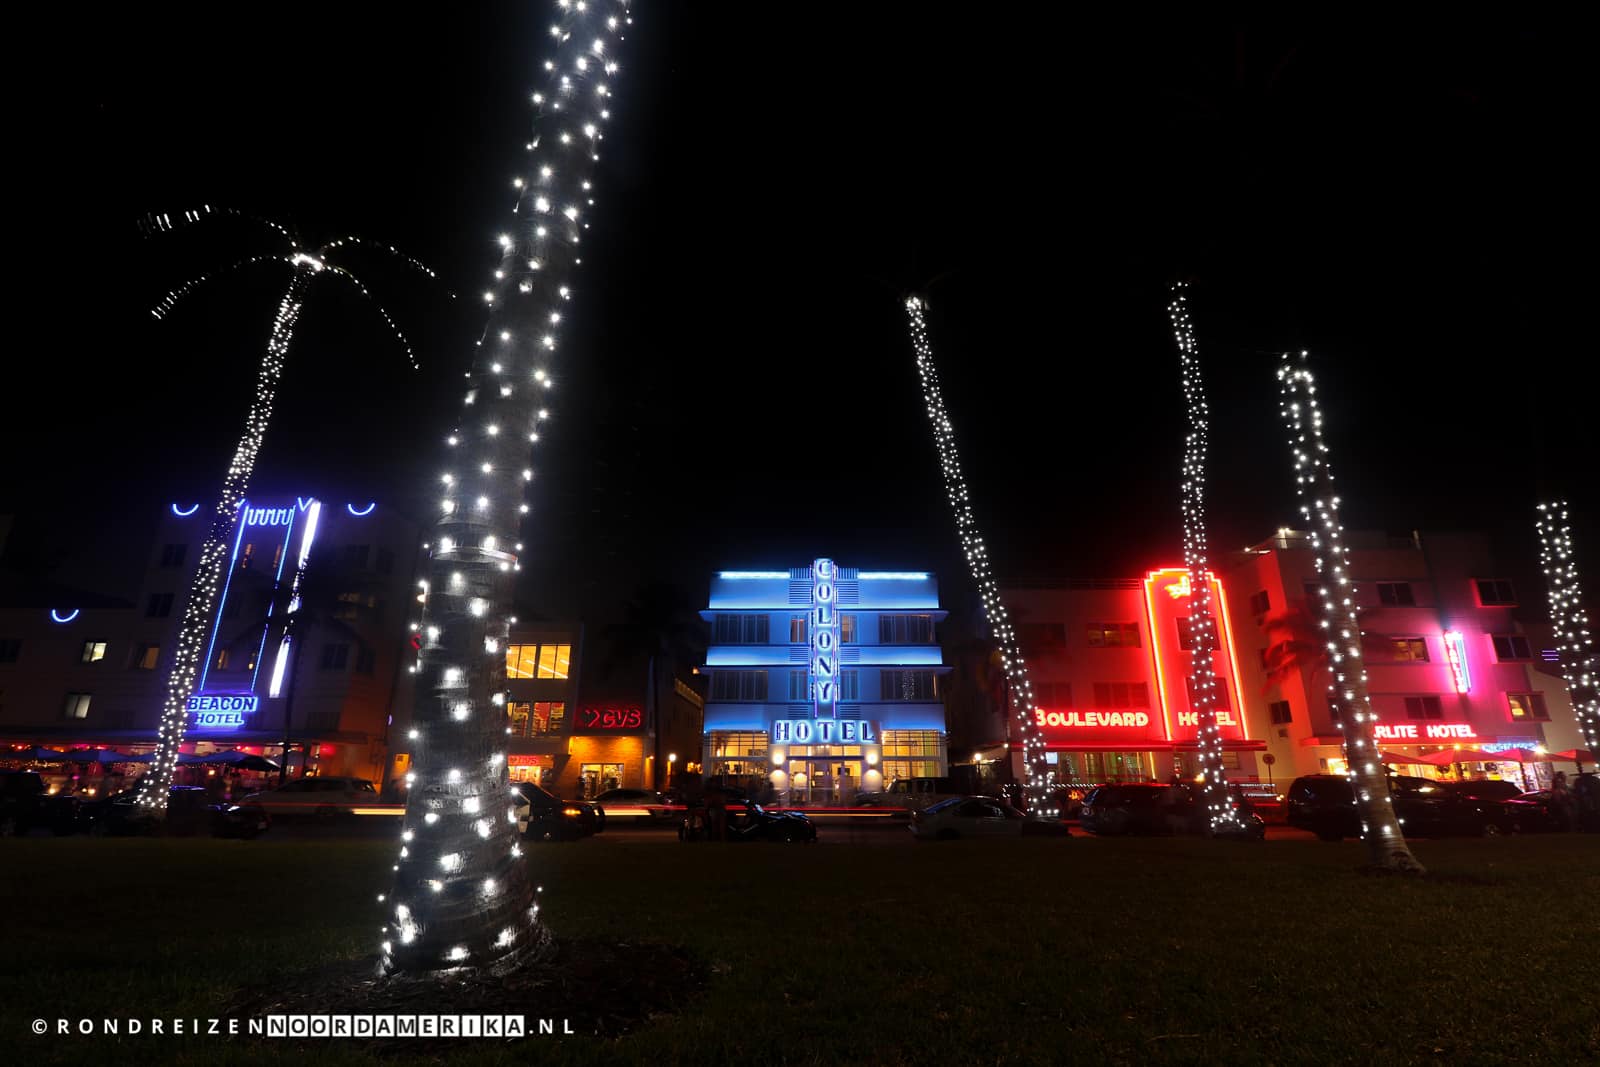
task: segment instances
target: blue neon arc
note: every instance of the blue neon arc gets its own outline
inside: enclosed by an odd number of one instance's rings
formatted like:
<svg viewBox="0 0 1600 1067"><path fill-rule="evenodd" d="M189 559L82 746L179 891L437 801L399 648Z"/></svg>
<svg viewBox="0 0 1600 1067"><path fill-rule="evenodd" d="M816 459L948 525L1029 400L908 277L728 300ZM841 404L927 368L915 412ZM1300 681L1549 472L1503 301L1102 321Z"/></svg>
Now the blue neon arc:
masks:
<svg viewBox="0 0 1600 1067"><path fill-rule="evenodd" d="M50 614L53 621L59 624L70 623L79 616L81 609L75 609L65 617L61 617L56 609L51 609Z"/></svg>
<svg viewBox="0 0 1600 1067"><path fill-rule="evenodd" d="M186 510L181 510L175 502L171 504L171 510L174 515L178 517L188 517L194 514L198 509L200 505L197 503L192 505Z"/></svg>
<svg viewBox="0 0 1600 1067"><path fill-rule="evenodd" d="M359 517L364 517L372 512L375 507L375 502L369 502L365 509L358 511L351 502L346 504L347 510L352 516Z"/></svg>

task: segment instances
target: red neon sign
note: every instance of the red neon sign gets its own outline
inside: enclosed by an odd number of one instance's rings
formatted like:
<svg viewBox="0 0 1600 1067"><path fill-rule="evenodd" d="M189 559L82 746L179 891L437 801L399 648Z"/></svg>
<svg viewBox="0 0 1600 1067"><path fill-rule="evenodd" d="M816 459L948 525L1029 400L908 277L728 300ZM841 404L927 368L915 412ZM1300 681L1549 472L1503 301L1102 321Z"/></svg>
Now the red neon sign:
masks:
<svg viewBox="0 0 1600 1067"><path fill-rule="evenodd" d="M1167 737L1175 742L1194 741L1198 736L1198 713L1190 709L1187 690L1191 655L1175 639L1181 619L1190 613L1193 592L1187 568L1171 567L1150 572L1144 581L1146 614L1161 706L1166 720ZM1239 674L1225 591L1219 578L1213 573L1210 577L1212 611L1220 639L1213 663L1222 699L1215 712L1223 740L1247 740L1240 699ZM1157 597L1157 589L1164 590L1167 596Z"/></svg>
<svg viewBox="0 0 1600 1067"><path fill-rule="evenodd" d="M1478 736L1473 726L1467 723L1406 723L1388 724L1380 723L1374 725L1374 738L1379 741L1419 742L1445 740L1476 740Z"/></svg>
<svg viewBox="0 0 1600 1067"><path fill-rule="evenodd" d="M1470 673L1467 662L1464 635L1459 631L1449 631L1444 633L1443 640L1454 686L1457 693L1466 693L1470 691L1471 685Z"/></svg>
<svg viewBox="0 0 1600 1067"><path fill-rule="evenodd" d="M636 732L643 729L643 710L637 707L606 707L592 706L580 708L575 726L575 732L588 733Z"/></svg>

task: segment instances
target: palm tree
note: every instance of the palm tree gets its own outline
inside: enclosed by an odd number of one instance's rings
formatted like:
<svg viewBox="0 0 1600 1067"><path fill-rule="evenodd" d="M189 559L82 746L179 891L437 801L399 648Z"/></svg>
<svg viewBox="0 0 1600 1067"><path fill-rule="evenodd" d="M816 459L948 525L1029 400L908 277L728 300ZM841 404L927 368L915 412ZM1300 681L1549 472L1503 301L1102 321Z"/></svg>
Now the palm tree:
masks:
<svg viewBox="0 0 1600 1067"><path fill-rule="evenodd" d="M273 233L287 245L275 254L246 257L225 270L267 263L288 264L292 269L288 287L281 299L258 372L254 399L224 478L183 609L171 672L167 682L154 757L142 785L138 803L157 813L164 812L179 750L187 724L186 706L196 684L223 574L227 551L271 417L274 401L293 333L313 281L323 275L346 280L370 299L371 294L357 277L328 258L349 247L374 247L383 249L433 278L433 272L386 245L373 245L357 237L342 237L308 251L285 226L230 210L185 211L176 225L168 214L151 218L148 229L159 232L216 218L234 218L256 223ZM207 274L190 280L170 291L152 312L158 320L168 315L182 298L215 275ZM376 309L400 341L415 368L410 345L381 305Z"/></svg>
<svg viewBox="0 0 1600 1067"><path fill-rule="evenodd" d="M467 379L461 423L448 440L447 460L439 474L440 497L424 591L407 807L391 892L386 895L382 967L386 972L438 973L465 967L510 968L543 952L550 940L539 920L530 866L522 857L507 766L505 664L520 553L519 532L531 470L528 446L539 439L554 354L593 195L591 183L610 106L615 49L629 20L625 0L562 3L553 23L544 86L532 99L536 121L522 170L512 181L515 229L500 236L501 257L483 297L490 314Z"/></svg>
<svg viewBox="0 0 1600 1067"><path fill-rule="evenodd" d="M1386 770L1380 762L1365 668L1361 628L1351 592L1350 563L1338 511L1340 500L1329 468L1315 383L1302 351L1297 366L1285 352L1278 374L1281 388L1281 413L1290 432L1290 445L1295 461L1297 491L1307 523L1319 579L1319 626L1331 676L1328 689L1330 708L1342 728L1347 774L1361 819L1372 868L1408 874L1426 873L1405 842L1390 796Z"/></svg>
<svg viewBox="0 0 1600 1067"><path fill-rule="evenodd" d="M647 720L655 732L655 768L659 778L663 765L661 752L663 724L659 716L663 692L679 665L700 661L706 646L705 628L690 598L680 586L666 582L652 582L639 588L624 606L624 620L607 625L601 634L605 649L602 673L609 676L621 668L645 661L646 707ZM659 780L658 788L670 784Z"/></svg>

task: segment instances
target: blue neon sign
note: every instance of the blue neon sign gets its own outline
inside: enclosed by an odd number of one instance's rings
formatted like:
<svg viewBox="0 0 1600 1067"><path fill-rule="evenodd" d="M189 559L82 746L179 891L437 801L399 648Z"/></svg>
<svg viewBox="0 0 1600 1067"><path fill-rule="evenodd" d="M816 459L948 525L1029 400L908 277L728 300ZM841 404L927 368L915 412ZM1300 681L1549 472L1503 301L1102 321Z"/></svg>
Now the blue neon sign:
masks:
<svg viewBox="0 0 1600 1067"><path fill-rule="evenodd" d="M772 721L772 744L867 744L876 743L878 739L876 724L869 720L797 719L780 719Z"/></svg>
<svg viewBox="0 0 1600 1067"><path fill-rule="evenodd" d="M364 517L372 512L375 507L375 502L371 502L362 510L357 510L353 504L347 502L347 510L353 517Z"/></svg>
<svg viewBox="0 0 1600 1067"><path fill-rule="evenodd" d="M235 728L244 726L244 715L255 713L259 709L260 697L248 694L206 694L202 693L189 698L186 704L186 710L193 714L195 727L224 728Z"/></svg>
<svg viewBox="0 0 1600 1067"><path fill-rule="evenodd" d="M292 523L294 516L294 508L255 508L246 506L245 511L245 525L256 525L269 526L288 525Z"/></svg>
<svg viewBox="0 0 1600 1067"><path fill-rule="evenodd" d="M56 609L51 609L50 614L53 621L59 624L69 623L76 619L80 613L81 609L75 609L63 618Z"/></svg>
<svg viewBox="0 0 1600 1067"><path fill-rule="evenodd" d="M837 572L831 559L816 559L812 565L812 587L810 629L811 657L810 686L814 703L814 715L818 718L833 718L836 710L840 627L837 610Z"/></svg>
<svg viewBox="0 0 1600 1067"><path fill-rule="evenodd" d="M178 517L188 517L194 514L198 510L199 504L197 503L190 506L187 510L181 510L175 502L171 504L172 513Z"/></svg>

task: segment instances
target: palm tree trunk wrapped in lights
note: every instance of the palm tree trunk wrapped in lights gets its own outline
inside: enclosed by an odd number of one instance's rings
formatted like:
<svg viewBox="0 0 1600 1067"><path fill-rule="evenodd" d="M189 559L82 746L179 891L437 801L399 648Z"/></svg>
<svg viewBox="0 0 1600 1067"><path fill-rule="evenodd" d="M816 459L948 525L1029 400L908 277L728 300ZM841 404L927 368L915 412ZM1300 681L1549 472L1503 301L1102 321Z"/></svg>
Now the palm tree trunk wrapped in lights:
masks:
<svg viewBox="0 0 1600 1067"><path fill-rule="evenodd" d="M1372 867L1412 875L1426 872L1407 846L1390 798L1387 776L1374 735L1375 716L1370 703L1348 554L1339 517L1339 501L1329 467L1315 383L1304 351L1295 362L1286 352L1278 371L1281 413L1289 429L1297 486L1319 577L1320 625L1325 639L1331 676L1328 690L1330 709L1342 729L1347 776L1352 787Z"/></svg>
<svg viewBox="0 0 1600 1067"><path fill-rule="evenodd" d="M290 283L280 303L257 376L256 390L244 430L229 464L184 606L160 719L156 751L141 785L137 803L157 813L164 813L178 754L187 727L187 706L195 687L220 588L224 582L225 559L271 417L277 390L296 325L312 282L322 274L347 281L371 301L372 295L356 275L329 260L331 255L348 247L369 247L391 254L432 279L435 275L429 268L391 247L347 235L307 253L286 226L229 209L207 207L183 212L175 225L170 215L153 216L146 225L150 231L169 231L179 226L229 218L242 219L263 226L287 243L280 254L251 256L234 263L224 271L268 263L287 263L293 267ZM168 292L151 312L157 320L165 318L183 298L222 271L193 278ZM414 369L417 365L410 344L381 304L373 305L402 345Z"/></svg>
<svg viewBox="0 0 1600 1067"><path fill-rule="evenodd" d="M954 440L953 427L946 411L928 338L924 314L926 300L912 295L905 303L923 396L932 425L945 487L967 563L1000 654L1012 698L1012 706L1021 742L1025 775L1025 801L1030 816L1053 816L1059 814L1051 801L1055 780L1036 722L1036 706L1027 668L1013 627L992 575L986 548L979 531Z"/></svg>
<svg viewBox="0 0 1600 1067"><path fill-rule="evenodd" d="M1594 642L1583 607L1566 501L1538 504L1537 527L1541 545L1541 564L1548 583L1552 624L1563 678L1568 685L1577 719L1587 749L1592 753L1600 753L1600 670Z"/></svg>
<svg viewBox="0 0 1600 1067"><path fill-rule="evenodd" d="M558 0L548 42L543 89L531 96L536 119L524 166L510 181L515 229L499 237L501 255L483 297L490 315L467 379L462 421L449 440L438 515L425 582L408 800L391 892L379 898L385 913L382 961L387 972L431 973L459 967L510 966L531 956L546 942L528 866L522 856L506 758L505 657L509 628L525 490L533 476L528 456L543 421L563 313L593 198L591 183L611 102L616 49L630 20L623 0Z"/></svg>
<svg viewBox="0 0 1600 1067"><path fill-rule="evenodd" d="M1198 722L1197 735L1204 796L1213 832L1236 832L1244 830L1229 792L1224 763L1224 748L1217 718L1218 683L1215 670L1217 630L1213 609L1204 508L1205 465L1208 442L1208 410L1193 328L1188 312L1185 282L1174 284L1169 311L1180 356L1188 421L1181 491L1185 561L1189 576L1190 696Z"/></svg>

